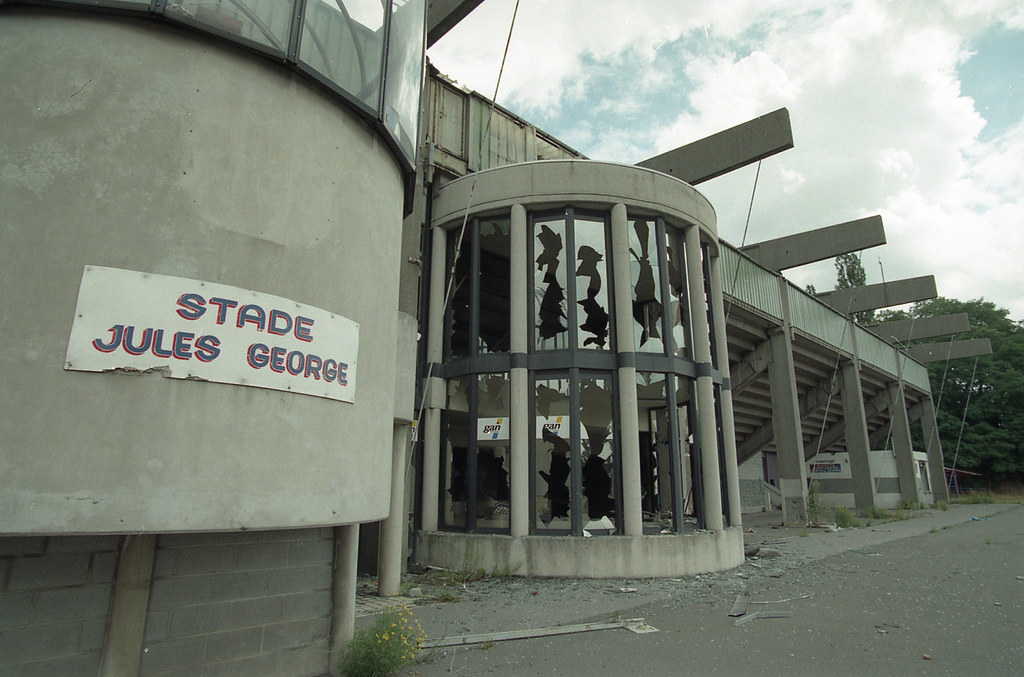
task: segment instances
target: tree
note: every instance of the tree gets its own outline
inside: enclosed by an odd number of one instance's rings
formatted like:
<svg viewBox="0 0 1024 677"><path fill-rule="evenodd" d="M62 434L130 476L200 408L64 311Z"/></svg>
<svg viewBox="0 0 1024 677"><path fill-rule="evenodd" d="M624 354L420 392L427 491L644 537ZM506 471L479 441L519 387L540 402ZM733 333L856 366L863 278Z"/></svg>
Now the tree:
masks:
<svg viewBox="0 0 1024 677"><path fill-rule="evenodd" d="M837 280L835 289L847 289L866 286L866 274L861 262L859 253L849 253L837 256L834 261L837 274ZM875 312L870 310L853 314L856 321L861 324L868 324L875 321Z"/></svg>
<svg viewBox="0 0 1024 677"><path fill-rule="evenodd" d="M992 345L993 355L928 364L932 393L937 405L937 417L946 467L956 464L956 468L981 473L988 482L1000 482L1024 475L1024 325L1009 318L1009 311L983 299L964 301L940 297L915 304L910 311L885 312L882 319L891 320L964 313L968 314L971 328L967 335L960 335L954 338L988 338ZM948 337L937 342L950 341Z"/></svg>

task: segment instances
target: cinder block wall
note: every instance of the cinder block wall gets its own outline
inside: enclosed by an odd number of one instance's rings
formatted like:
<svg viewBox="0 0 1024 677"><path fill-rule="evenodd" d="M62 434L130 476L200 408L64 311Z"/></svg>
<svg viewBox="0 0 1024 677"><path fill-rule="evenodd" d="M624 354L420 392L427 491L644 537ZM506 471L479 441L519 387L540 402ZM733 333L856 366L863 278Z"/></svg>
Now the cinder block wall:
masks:
<svg viewBox="0 0 1024 677"><path fill-rule="evenodd" d="M96 675L100 662L120 539L116 536L46 537L0 537L0 676L15 677L31 675Z"/></svg>
<svg viewBox="0 0 1024 677"><path fill-rule="evenodd" d="M320 675L326 673L330 627L333 540L331 528L261 532L166 535L158 539L140 674L149 676L222 675Z"/></svg>

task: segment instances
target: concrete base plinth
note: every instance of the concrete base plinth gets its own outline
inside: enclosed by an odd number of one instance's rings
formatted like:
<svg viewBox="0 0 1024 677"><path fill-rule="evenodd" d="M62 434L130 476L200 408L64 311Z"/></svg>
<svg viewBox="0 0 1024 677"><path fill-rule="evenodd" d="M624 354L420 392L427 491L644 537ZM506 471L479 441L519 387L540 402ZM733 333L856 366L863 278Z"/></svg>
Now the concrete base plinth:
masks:
<svg viewBox="0 0 1024 677"><path fill-rule="evenodd" d="M719 532L702 532L674 535L628 536L613 535L588 538L565 536L530 536L517 538L509 536L439 532L418 532L418 557L423 564L468 571L482 570L492 573L521 576L594 578L613 578L683 576L726 570L739 566L744 560L742 529L732 527Z"/></svg>

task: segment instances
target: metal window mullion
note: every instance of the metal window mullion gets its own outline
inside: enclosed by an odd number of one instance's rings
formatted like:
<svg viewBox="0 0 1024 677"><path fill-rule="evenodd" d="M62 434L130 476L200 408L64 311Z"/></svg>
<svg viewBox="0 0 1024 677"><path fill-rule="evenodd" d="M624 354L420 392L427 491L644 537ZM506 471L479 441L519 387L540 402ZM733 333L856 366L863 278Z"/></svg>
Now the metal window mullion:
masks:
<svg viewBox="0 0 1024 677"><path fill-rule="evenodd" d="M718 339L714 319L714 301L711 286L711 259L710 252L707 245L702 243L701 250L703 289L704 294L711 354L711 364L713 368L718 368Z"/></svg>
<svg viewBox="0 0 1024 677"><path fill-rule="evenodd" d="M607 299L607 312L609 317L607 326L608 330L608 349L613 355L618 352L617 341L616 323L618 320L615 311L615 288L613 260L616 255L611 245L612 239L610 210L606 210L603 215L604 233L604 256L605 270L604 281L608 286Z"/></svg>
<svg viewBox="0 0 1024 677"><path fill-rule="evenodd" d="M715 395L714 402L718 448L719 468L719 475L721 491L722 512L727 526L731 526L729 519L730 512L729 507L729 494L728 477L725 458L726 448L724 436L724 421L721 402L722 387L720 383L715 383L713 387Z"/></svg>
<svg viewBox="0 0 1024 677"><path fill-rule="evenodd" d="M478 468L477 449L478 382L476 374L471 374L469 384L467 422L467 449L465 482L466 488L466 530L471 533L475 531L477 518L477 491L478 481L477 472Z"/></svg>
<svg viewBox="0 0 1024 677"><path fill-rule="evenodd" d="M676 374L671 373L666 375L666 393L667 413L666 417L669 425L670 439L669 461L671 474L670 480L672 494L673 514L672 518L673 528L676 533L682 533L685 523L685 498L682 491L683 468L682 463L681 445L682 441L678 417L677 378Z"/></svg>
<svg viewBox="0 0 1024 677"><path fill-rule="evenodd" d="M295 0L292 19L289 32L288 45L286 51L286 61L293 64L297 64L304 22L307 0ZM161 2L165 0L156 0Z"/></svg>
<svg viewBox="0 0 1024 677"><path fill-rule="evenodd" d="M687 385L689 392L689 399L687 403L687 419L690 436L693 440L690 450L691 468L691 486L693 491L694 511L697 518L697 527L703 529L706 525L706 518L704 509L702 471L701 439L696 408L697 396L695 378L687 379Z"/></svg>
<svg viewBox="0 0 1024 677"><path fill-rule="evenodd" d="M394 0L390 2L385 3L384 12L384 24L382 28L383 32L382 53L380 56L380 83L377 100L376 113L377 120L381 122L386 130L388 129L385 118L385 93L387 89L387 70L388 55L390 51L390 31L394 5Z"/></svg>
<svg viewBox="0 0 1024 677"><path fill-rule="evenodd" d="M686 253L686 245L683 231L676 230L674 233L675 237L675 249L677 256L681 279L681 291L679 300L682 318L684 335L687 339L683 356L692 363L695 359L693 350L694 342L691 313L690 314L688 267Z"/></svg>
<svg viewBox="0 0 1024 677"><path fill-rule="evenodd" d="M470 308L469 357L476 357L479 353L479 339L480 333L479 329L480 315L480 262L479 219L474 219L470 224L470 269L469 273L470 281Z"/></svg>
<svg viewBox="0 0 1024 677"><path fill-rule="evenodd" d="M538 472L536 460L536 388L537 382L535 373L529 370L527 378L529 384L528 393L527 411L531 421L528 445L528 493L530 506L528 523L530 535L534 535L536 531L537 513L537 486L536 479Z"/></svg>
<svg viewBox="0 0 1024 677"><path fill-rule="evenodd" d="M619 404L618 369L612 369L609 373L609 379L611 394L611 398L613 434L613 470L615 474L614 483L615 494L614 498L616 511L615 534L623 534L625 530L622 519L624 502L623 491L622 466L622 449L621 420Z"/></svg>
<svg viewBox="0 0 1024 677"><path fill-rule="evenodd" d="M577 311L576 296L576 282L575 263L576 259L575 236L575 209L570 206L566 208L564 217L566 238L565 256L566 274L566 294L568 332L567 341L567 347L572 352L577 351L578 341Z"/></svg>
<svg viewBox="0 0 1024 677"><path fill-rule="evenodd" d="M668 317L671 306L672 291L669 283L666 246L667 242L665 220L659 216L656 220L655 241L656 254L659 267L659 279L660 295L659 302L662 308L660 321L663 340L663 353L675 356L674 333L672 329L672 318Z"/></svg>
<svg viewBox="0 0 1024 677"><path fill-rule="evenodd" d="M581 536L583 531L583 520L582 471L580 423L580 398L579 391L580 385L579 368L574 367L569 369L569 391L570 459L570 505L571 533L575 536Z"/></svg>

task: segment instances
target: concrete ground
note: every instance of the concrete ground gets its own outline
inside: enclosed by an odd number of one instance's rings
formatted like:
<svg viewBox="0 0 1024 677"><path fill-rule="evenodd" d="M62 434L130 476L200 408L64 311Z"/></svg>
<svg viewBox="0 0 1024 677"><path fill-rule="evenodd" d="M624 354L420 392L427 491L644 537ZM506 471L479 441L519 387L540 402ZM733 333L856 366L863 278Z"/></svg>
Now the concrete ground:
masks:
<svg viewBox="0 0 1024 677"><path fill-rule="evenodd" d="M627 580L537 579L506 578L471 582L441 589L422 584L424 595L412 609L430 639L640 617L659 632L636 634L622 628L427 650L425 660L402 673L406 675L703 675L707 674L864 675L1024 675L1024 505L974 505L919 512L913 519L837 531L780 528L778 513L745 516L747 548L761 547L761 552L736 570L687 578ZM757 612L791 612L782 618L735 618L727 615L741 593L751 601L747 616ZM453 601L429 602L433 594Z"/></svg>

